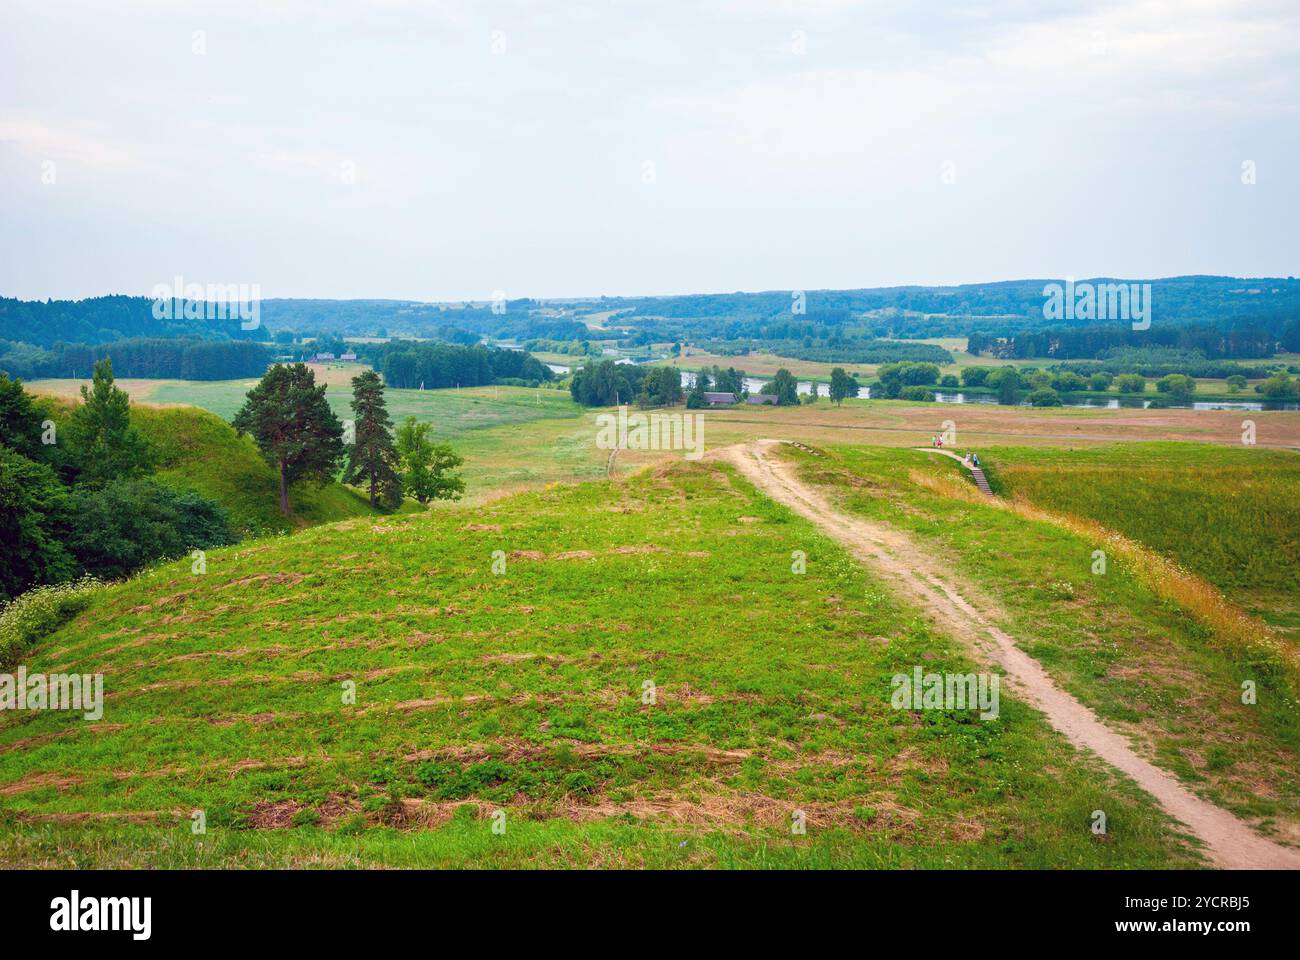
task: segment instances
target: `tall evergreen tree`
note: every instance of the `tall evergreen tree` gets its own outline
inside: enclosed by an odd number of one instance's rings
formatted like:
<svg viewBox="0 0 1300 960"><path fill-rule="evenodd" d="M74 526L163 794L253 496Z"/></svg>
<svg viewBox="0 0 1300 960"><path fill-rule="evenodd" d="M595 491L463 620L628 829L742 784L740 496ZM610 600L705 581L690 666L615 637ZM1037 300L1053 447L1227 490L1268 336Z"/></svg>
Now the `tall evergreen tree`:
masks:
<svg viewBox="0 0 1300 960"><path fill-rule="evenodd" d="M82 401L71 414L68 429L70 451L79 484L92 488L100 488L115 480L131 478L150 472L153 465L152 451L146 438L130 425L128 394L115 386L111 359L105 358L95 363L90 387L83 385L80 390Z"/></svg>
<svg viewBox="0 0 1300 960"><path fill-rule="evenodd" d="M322 484L333 478L345 453L342 437L343 427L325 399L326 386L316 386L313 372L301 362L289 366L275 364L263 377L257 386L249 392L245 403L232 422L238 432L251 434L268 463L278 468L280 476L280 509L283 514L289 515L288 486L301 479L312 479Z"/></svg>
<svg viewBox="0 0 1300 960"><path fill-rule="evenodd" d="M367 370L351 380L354 393L351 405L355 418L355 438L350 450L343 478L345 483L354 484L368 480L370 505L377 506L381 495L385 505L392 507L400 505L402 498L402 483L398 473L398 459L390 432L392 422L387 413L382 379L374 370Z"/></svg>

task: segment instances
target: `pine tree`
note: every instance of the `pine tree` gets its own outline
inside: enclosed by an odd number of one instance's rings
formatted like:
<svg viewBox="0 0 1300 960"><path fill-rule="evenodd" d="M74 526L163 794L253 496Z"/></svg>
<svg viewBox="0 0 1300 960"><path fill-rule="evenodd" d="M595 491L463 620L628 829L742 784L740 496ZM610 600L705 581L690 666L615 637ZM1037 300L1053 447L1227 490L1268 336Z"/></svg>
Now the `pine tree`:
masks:
<svg viewBox="0 0 1300 960"><path fill-rule="evenodd" d="M129 396L115 385L111 361L108 357L94 364L91 388L81 386L82 403L72 412L68 429L72 461L77 473L77 483L92 488L100 488L115 480L137 476L150 472L153 464L153 454L147 439L130 425Z"/></svg>
<svg viewBox="0 0 1300 960"><path fill-rule="evenodd" d="M355 418L355 438L349 454L343 478L345 483L356 484L363 480L368 482L370 504L377 507L381 496L385 506L394 507L400 505L402 498L402 483L398 471L399 462L390 431L392 422L387 413L382 379L374 370L367 370L352 380L354 394L351 405Z"/></svg>
<svg viewBox="0 0 1300 960"><path fill-rule="evenodd" d="M313 372L302 363L289 366L275 364L248 395L246 401L232 422L238 432L251 434L264 457L280 473L280 506L282 514L289 515L288 486L301 479L312 479L322 484L332 479L345 452L342 441L342 426L325 399L325 385L316 386Z"/></svg>

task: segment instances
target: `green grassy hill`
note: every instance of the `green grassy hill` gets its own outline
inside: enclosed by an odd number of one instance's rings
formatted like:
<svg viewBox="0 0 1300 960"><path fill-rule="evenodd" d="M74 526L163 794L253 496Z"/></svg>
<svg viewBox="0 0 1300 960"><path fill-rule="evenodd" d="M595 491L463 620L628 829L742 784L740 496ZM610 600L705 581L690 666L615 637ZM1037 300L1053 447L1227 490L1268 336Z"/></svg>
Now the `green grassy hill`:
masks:
<svg viewBox="0 0 1300 960"><path fill-rule="evenodd" d="M159 408L134 404L131 411L132 423L148 437L159 456L158 479L177 487L192 489L215 500L227 510L238 532L244 535L268 533L353 517L376 514L362 494L335 482L321 486L305 483L294 486L289 497L293 513L288 519L280 513L278 503L278 475L262 457L250 437L239 437L230 425L213 414L193 407Z"/></svg>
<svg viewBox="0 0 1300 960"><path fill-rule="evenodd" d="M29 651L28 670L103 672L107 694L102 718L93 723L57 710L0 715L0 864L78 866L308 865L504 866L1171 866L1198 862L1146 796L1070 746L1004 689L998 722L980 722L971 711L892 710L890 677L923 664L927 670L972 670L959 647L890 595L844 552L809 524L758 494L729 468L705 462L642 473L624 482L564 486L410 517L360 518L210 552L205 575L177 562L102 591L92 605ZM1090 813L1103 807L1109 834L1092 834ZM206 834L191 830L194 811L203 812ZM807 555L806 573L794 572L795 550Z"/></svg>

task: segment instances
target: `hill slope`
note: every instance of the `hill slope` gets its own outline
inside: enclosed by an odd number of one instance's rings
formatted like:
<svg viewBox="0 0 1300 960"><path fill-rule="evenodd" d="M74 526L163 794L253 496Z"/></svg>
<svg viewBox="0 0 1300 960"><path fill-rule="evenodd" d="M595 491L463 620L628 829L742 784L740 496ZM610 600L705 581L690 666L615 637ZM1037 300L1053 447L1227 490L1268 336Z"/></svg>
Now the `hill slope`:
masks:
<svg viewBox="0 0 1300 960"><path fill-rule="evenodd" d="M307 483L295 485L290 493L291 517L285 518L278 509L278 478L274 469L262 457L251 438L238 436L230 425L211 413L192 407L161 408L132 405L132 423L150 439L159 455L158 479L175 486L192 489L217 501L226 509L240 534L256 535L377 513L358 492L335 482L319 486Z"/></svg>
<svg viewBox="0 0 1300 960"><path fill-rule="evenodd" d="M0 716L0 863L153 866L239 864L559 865L1162 866L1196 862L1147 798L1065 744L1037 715L1003 692L999 720L981 723L970 710L892 710L890 677L899 671L973 669L960 652L807 523L758 494L728 467L705 462L640 474L623 483L597 482L514 496L473 511L455 507L415 517L353 520L210 553L204 576L178 563L112 588L31 652L28 669L103 671L108 699L99 723L54 711ZM1104 806L1112 826L1104 838L1090 831L1090 812ZM208 833L192 834L190 816L202 810Z"/></svg>

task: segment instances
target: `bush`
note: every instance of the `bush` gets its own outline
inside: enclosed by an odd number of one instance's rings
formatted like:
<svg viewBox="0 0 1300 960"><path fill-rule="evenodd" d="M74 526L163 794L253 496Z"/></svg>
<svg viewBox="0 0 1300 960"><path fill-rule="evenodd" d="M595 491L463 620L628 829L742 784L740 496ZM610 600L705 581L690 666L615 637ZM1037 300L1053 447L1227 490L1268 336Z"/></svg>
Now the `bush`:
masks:
<svg viewBox="0 0 1300 960"><path fill-rule="evenodd" d="M934 399L931 391L923 386L913 385L902 388L899 394L899 398L904 400L921 401L931 401Z"/></svg>
<svg viewBox="0 0 1300 960"><path fill-rule="evenodd" d="M1087 388L1090 384L1083 377L1076 373L1066 371L1056 374L1052 379L1050 385L1053 389L1063 392L1079 391Z"/></svg>
<svg viewBox="0 0 1300 960"><path fill-rule="evenodd" d="M1058 392L1050 387L1041 387L1034 390L1029 394L1028 399L1031 405L1035 407L1051 407L1062 406L1062 402Z"/></svg>
<svg viewBox="0 0 1300 960"><path fill-rule="evenodd" d="M958 377L954 375L946 375L941 378L940 385L941 386L946 389L956 389L960 384Z"/></svg>
<svg viewBox="0 0 1300 960"><path fill-rule="evenodd" d="M1280 371L1256 386L1256 391L1271 399L1290 399L1300 396L1300 383L1291 379L1286 373Z"/></svg>
<svg viewBox="0 0 1300 960"><path fill-rule="evenodd" d="M89 576L74 582L34 588L0 609L0 667L7 668L15 664L23 653L55 629L85 608L103 586L99 581Z"/></svg>
<svg viewBox="0 0 1300 960"><path fill-rule="evenodd" d="M986 383L990 371L988 367L976 366L965 367L961 372L961 378L963 385L970 387L982 386Z"/></svg>
<svg viewBox="0 0 1300 960"><path fill-rule="evenodd" d="M1196 386L1195 380L1184 374L1173 373L1160 378L1157 382L1156 387L1159 392L1166 393L1175 398L1185 398L1190 396L1195 392Z"/></svg>
<svg viewBox="0 0 1300 960"><path fill-rule="evenodd" d="M1146 387L1146 378L1138 374L1121 374L1116 376L1114 381L1117 391L1121 393L1141 393L1145 391Z"/></svg>
<svg viewBox="0 0 1300 960"><path fill-rule="evenodd" d="M49 467L0 445L0 590L0 602L17 596L37 584L63 582L71 579L76 572L74 560L61 541L67 529L69 503L66 490Z"/></svg>
<svg viewBox="0 0 1300 960"><path fill-rule="evenodd" d="M67 545L87 572L106 579L124 577L157 560L177 559L192 549L223 546L235 543L225 512L217 503L192 492L178 492L150 478L117 481L100 490L74 489L72 496L72 523Z"/></svg>
<svg viewBox="0 0 1300 960"><path fill-rule="evenodd" d="M1105 373L1094 373L1088 379L1089 389L1096 392L1103 392L1108 390L1113 381L1113 377L1109 374Z"/></svg>

